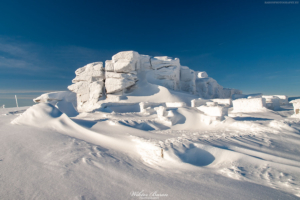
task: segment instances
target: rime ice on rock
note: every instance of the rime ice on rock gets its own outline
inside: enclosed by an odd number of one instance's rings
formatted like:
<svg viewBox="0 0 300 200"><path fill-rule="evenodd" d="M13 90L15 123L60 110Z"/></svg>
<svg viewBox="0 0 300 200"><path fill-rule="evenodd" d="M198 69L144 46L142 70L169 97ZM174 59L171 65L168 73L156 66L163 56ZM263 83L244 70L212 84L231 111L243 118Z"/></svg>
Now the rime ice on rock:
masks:
<svg viewBox="0 0 300 200"><path fill-rule="evenodd" d="M134 51L124 51L113 55L111 60L105 60L105 69L102 62L91 63L75 71L76 76L72 82L75 83L67 88L77 94L77 103L79 111L91 111L100 107L104 100L106 102L113 101L117 102L122 99L126 99L125 95L133 91L139 86L138 82L140 77L144 82L148 82L157 85L163 86L169 89L185 92L190 94L197 95L202 98L230 98L234 94L241 94L239 90L223 88L213 79L209 77L206 72L197 72L185 66L181 66L179 58L173 58L166 56L153 57L146 55L141 55Z"/></svg>
<svg viewBox="0 0 300 200"><path fill-rule="evenodd" d="M273 95L279 98L280 100L280 105L284 105L288 104L288 96L284 95Z"/></svg>
<svg viewBox="0 0 300 200"><path fill-rule="evenodd" d="M158 57L151 58L151 62L152 68L156 70L161 68L166 67L175 66L180 67L180 62L179 58L176 58L174 59L170 57L166 56L156 56Z"/></svg>
<svg viewBox="0 0 300 200"><path fill-rule="evenodd" d="M268 96L264 95L261 97L266 99L266 107L269 109L276 110L280 108L280 98L276 96L272 96L270 95Z"/></svg>
<svg viewBox="0 0 300 200"><path fill-rule="evenodd" d="M162 57L155 57L150 59L151 68L155 70L153 72L154 74L154 78L151 82L155 84L161 85L170 89L175 90L179 90L180 70L180 62L178 58L173 59L173 58L165 56L160 56Z"/></svg>
<svg viewBox="0 0 300 200"><path fill-rule="evenodd" d="M123 51L125 52L120 52L112 57L112 61L108 60L105 62L107 66L105 66L106 74L106 79L105 84L106 92L107 94L111 94L119 92L123 92L126 89L134 85L138 79L137 76L137 72L140 68L139 54L137 52L131 51Z"/></svg>
<svg viewBox="0 0 300 200"><path fill-rule="evenodd" d="M124 51L116 54L112 57L112 61L114 68L114 72L121 73L129 73L133 71L137 71L140 67L139 60L139 55L137 52L133 51Z"/></svg>
<svg viewBox="0 0 300 200"><path fill-rule="evenodd" d="M233 111L236 112L259 112L264 110L266 106L266 100L263 98L252 98L248 99L238 99L233 101Z"/></svg>
<svg viewBox="0 0 300 200"><path fill-rule="evenodd" d="M192 70L185 66L181 66L180 69L180 87L181 91L183 91L188 92L192 94L195 94L196 90L196 84L195 82L196 78L196 74L194 70Z"/></svg>
<svg viewBox="0 0 300 200"><path fill-rule="evenodd" d="M76 70L75 72L76 76L72 81L74 84L69 86L68 89L73 92L77 93L77 107L78 111L83 111L91 109L96 107L95 105L103 94L103 88L104 84L105 74L102 62L94 62Z"/></svg>

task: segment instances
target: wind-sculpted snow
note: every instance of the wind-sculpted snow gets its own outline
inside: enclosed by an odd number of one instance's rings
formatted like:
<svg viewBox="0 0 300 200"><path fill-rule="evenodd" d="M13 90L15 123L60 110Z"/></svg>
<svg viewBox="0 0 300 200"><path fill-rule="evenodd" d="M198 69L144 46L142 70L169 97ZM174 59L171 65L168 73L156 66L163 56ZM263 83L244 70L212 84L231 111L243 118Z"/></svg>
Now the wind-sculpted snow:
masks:
<svg viewBox="0 0 300 200"><path fill-rule="evenodd" d="M300 160L299 156L300 132L300 120L296 118L289 118L294 111L291 105L282 106L282 110L274 111L268 110L257 112L232 112L232 108L228 109L228 114L223 121L213 120L208 115L194 107L190 107L179 102L145 102L140 104L132 103L106 102L106 110L87 113L81 113L75 117L69 117L50 103L41 103L29 108L14 108L0 110L1 144L0 148L1 180L4 185L0 189L0 194L3 199L31 199L37 196L42 199L58 199L62 196L66 199L86 198L117 199L133 199L130 194L133 190L158 191L169 194L172 199L213 199L217 198L244 199L266 199L270 198L289 199L295 199L299 197L300 179ZM14 192L8 185L19 185L28 185L20 189L24 196ZM41 175L48 181L35 186ZM208 101L206 107L215 107L216 102ZM164 118L171 120L173 124L166 124ZM138 110L132 113L133 107ZM211 124L205 121L211 119Z"/></svg>

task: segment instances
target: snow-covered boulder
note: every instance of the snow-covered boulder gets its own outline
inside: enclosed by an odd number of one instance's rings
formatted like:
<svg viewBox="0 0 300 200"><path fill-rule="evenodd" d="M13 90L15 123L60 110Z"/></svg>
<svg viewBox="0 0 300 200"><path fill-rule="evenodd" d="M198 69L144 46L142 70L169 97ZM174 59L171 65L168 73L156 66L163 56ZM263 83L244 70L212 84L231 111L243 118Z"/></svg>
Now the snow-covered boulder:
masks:
<svg viewBox="0 0 300 200"><path fill-rule="evenodd" d="M197 95L202 98L230 98L234 94L240 94L242 91L224 88L217 83L217 81L209 77L206 72L195 71L185 66L181 66L178 58L173 58L166 56L153 57L146 55L141 55L134 51L122 51L112 56L112 60L105 60L105 69L102 62L91 63L75 71L76 77L71 81L75 84L68 86L69 90L77 94L77 106L78 110L88 112L100 108L102 103L110 101L122 101L129 98L125 97L133 93L132 92L138 95L136 91L143 91L138 87L145 86L149 83L166 87L168 89L174 90L182 92L187 92L193 95ZM141 79L141 84L136 83Z"/></svg>
<svg viewBox="0 0 300 200"><path fill-rule="evenodd" d="M195 82L196 86L196 94L197 94L202 98L210 99L215 98L230 98L235 94L240 94L241 92L240 90L225 88L224 88L220 85L219 85L215 79L209 77L203 78L200 78L198 72L198 77L197 77ZM202 77L205 77L207 74L204 76Z"/></svg>
<svg viewBox="0 0 300 200"><path fill-rule="evenodd" d="M119 78L107 78L105 83L106 93L109 94L119 92L134 85L136 81L132 80L133 79Z"/></svg>
<svg viewBox="0 0 300 200"><path fill-rule="evenodd" d="M158 102L143 102L139 103L140 108L140 112L142 112L146 110L148 108L152 108L161 106L165 106L165 103L161 102L162 103Z"/></svg>
<svg viewBox="0 0 300 200"><path fill-rule="evenodd" d="M78 82L85 81L91 82L97 80L103 80L105 75L104 76L104 72L103 63L101 62L95 62L93 63L87 64L87 65L81 68L80 68L75 71L76 77L71 81L74 83ZM93 80L90 79L94 78L93 79Z"/></svg>
<svg viewBox="0 0 300 200"><path fill-rule="evenodd" d="M179 58L177 58L173 59L172 57L164 56L157 56L159 57L155 57L151 58L151 64L152 68L156 70L157 69L159 69L165 67L175 66L180 67L180 62Z"/></svg>
<svg viewBox="0 0 300 200"><path fill-rule="evenodd" d="M106 72L106 79L110 78L119 79L126 79L136 81L138 79L136 73L120 73L110 72Z"/></svg>
<svg viewBox="0 0 300 200"><path fill-rule="evenodd" d="M114 71L120 73L128 73L133 71L137 71L140 68L139 55L137 52L133 51L123 51L116 54L112 57L112 62L114 67Z"/></svg>
<svg viewBox="0 0 300 200"><path fill-rule="evenodd" d="M184 102L167 102L165 103L166 107L171 108L175 108L186 107L186 103Z"/></svg>
<svg viewBox="0 0 300 200"><path fill-rule="evenodd" d="M216 102L220 105L227 106L228 107L232 106L232 100L230 99L210 99L214 102Z"/></svg>
<svg viewBox="0 0 300 200"><path fill-rule="evenodd" d="M266 106L266 100L263 98L252 98L248 99L238 99L233 101L233 111L236 112L257 112L264 111Z"/></svg>
<svg viewBox="0 0 300 200"><path fill-rule="evenodd" d="M157 115L161 117L162 116L166 116L167 115L166 108L167 107L161 106L157 107L155 107L155 109L157 113Z"/></svg>
<svg viewBox="0 0 300 200"><path fill-rule="evenodd" d="M293 100L289 102L293 104L294 111L294 115L291 116L294 117L300 118L300 99L295 99L297 100Z"/></svg>
<svg viewBox="0 0 300 200"><path fill-rule="evenodd" d="M108 72L114 72L114 66L112 62L112 60L106 60L105 63L105 71Z"/></svg>
<svg viewBox="0 0 300 200"><path fill-rule="evenodd" d="M263 93L249 94L236 93L232 95L232 100L234 100L244 98L250 98L248 99L253 98L262 98Z"/></svg>
<svg viewBox="0 0 300 200"><path fill-rule="evenodd" d="M157 113L157 120L163 124L167 126L171 126L176 124L180 119L181 118L174 114L175 113L171 110L169 110L167 111L166 107L162 106L158 106L160 107L155 107L154 109Z"/></svg>
<svg viewBox="0 0 300 200"><path fill-rule="evenodd" d="M196 90L200 97L201 96L203 98L208 98L206 99L213 98L217 98L222 97L222 93L223 87L218 84L217 81L212 78L197 78L196 81Z"/></svg>
<svg viewBox="0 0 300 200"><path fill-rule="evenodd" d="M152 58L148 55L140 55L140 69L143 70L151 70L152 68L150 59Z"/></svg>
<svg viewBox="0 0 300 200"><path fill-rule="evenodd" d="M218 105L218 103L216 102L206 102L206 106L211 107L219 106Z"/></svg>
<svg viewBox="0 0 300 200"><path fill-rule="evenodd" d="M196 84L195 82L196 78L196 74L194 70L192 70L185 66L181 66L180 69L180 90L183 91L188 92L192 94L194 94L196 91Z"/></svg>
<svg viewBox="0 0 300 200"><path fill-rule="evenodd" d="M104 84L105 74L102 62L94 62L96 63L91 63L83 67L78 69L75 71L76 77L71 81L75 84L69 86L68 89L73 92L77 94L77 107L78 111L86 111L90 109L93 109L98 106L96 104L103 95L103 90Z"/></svg>
<svg viewBox="0 0 300 200"><path fill-rule="evenodd" d="M266 99L266 106L268 109L277 110L280 108L280 98L276 96L266 95L264 95L261 97Z"/></svg>
<svg viewBox="0 0 300 200"><path fill-rule="evenodd" d="M212 100L206 99L198 98L200 99L193 99L191 102L191 107L198 107L204 105L206 105L206 102L210 102Z"/></svg>
<svg viewBox="0 0 300 200"><path fill-rule="evenodd" d="M152 71L148 72L147 79L150 83L160 85L173 90L179 90L180 70L180 65L178 57L174 59L170 57L164 56L160 56L162 57L151 57L150 60L151 67Z"/></svg>
<svg viewBox="0 0 300 200"><path fill-rule="evenodd" d="M287 105L288 103L288 96L284 95L273 95L279 98L280 100L280 105Z"/></svg>
<svg viewBox="0 0 300 200"><path fill-rule="evenodd" d="M226 107L220 106L206 106L202 105L204 106L197 107L197 109L205 113L206 115L211 116L219 117L223 118L223 117L228 115L228 109Z"/></svg>
<svg viewBox="0 0 300 200"><path fill-rule="evenodd" d="M106 93L109 94L115 94L120 92L122 93L127 89L132 86L138 81L137 74L137 70L140 69L140 59L139 61L140 56L137 52L133 51L124 51L118 53L113 56L112 55L112 60L107 60L106 62L105 71L106 69L105 78L106 78L105 85Z"/></svg>

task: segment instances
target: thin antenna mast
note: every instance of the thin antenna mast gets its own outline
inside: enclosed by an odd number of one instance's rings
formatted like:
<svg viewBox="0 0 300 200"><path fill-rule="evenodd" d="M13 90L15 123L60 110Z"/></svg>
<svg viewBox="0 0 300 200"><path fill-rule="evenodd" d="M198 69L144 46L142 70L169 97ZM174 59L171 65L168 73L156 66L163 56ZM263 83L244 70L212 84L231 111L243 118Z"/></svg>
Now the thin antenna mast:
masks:
<svg viewBox="0 0 300 200"><path fill-rule="evenodd" d="M18 106L17 95L15 95L16 102L17 108Z"/></svg>

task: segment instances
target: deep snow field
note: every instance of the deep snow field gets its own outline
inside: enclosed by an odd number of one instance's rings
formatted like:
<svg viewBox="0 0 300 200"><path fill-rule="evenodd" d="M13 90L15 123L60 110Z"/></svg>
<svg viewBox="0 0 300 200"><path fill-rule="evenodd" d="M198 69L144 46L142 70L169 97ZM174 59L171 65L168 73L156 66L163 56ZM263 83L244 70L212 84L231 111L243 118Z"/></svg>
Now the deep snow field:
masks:
<svg viewBox="0 0 300 200"><path fill-rule="evenodd" d="M197 110L190 107L177 108L173 110L181 117L176 125L169 127L156 120L156 114L147 115L139 112L126 112L126 108L119 109L123 112L105 112L81 113L74 117L69 117L50 104L46 103L41 103L30 107L8 108L0 109L0 199L141 199L145 198L160 199L300 199L300 119L288 118L293 114L292 105L282 106L280 111L267 110L259 113L234 113L229 110L229 116L223 121L207 125L199 123ZM160 156L163 148L163 158Z"/></svg>
<svg viewBox="0 0 300 200"><path fill-rule="evenodd" d="M162 57L153 57L139 54L133 51L125 51L118 53L105 62L105 68L102 62L91 63L75 71L76 76L66 91L47 93L33 99L37 104L30 107L8 108L0 109L0 199L98 199L102 200L115 199L243 199L300 199L300 118L298 113L292 117L294 111L286 96L264 96L260 94L244 95L240 90L224 88L204 72L195 71L185 66L181 66L178 58ZM300 100L293 102L296 113L300 110Z"/></svg>

